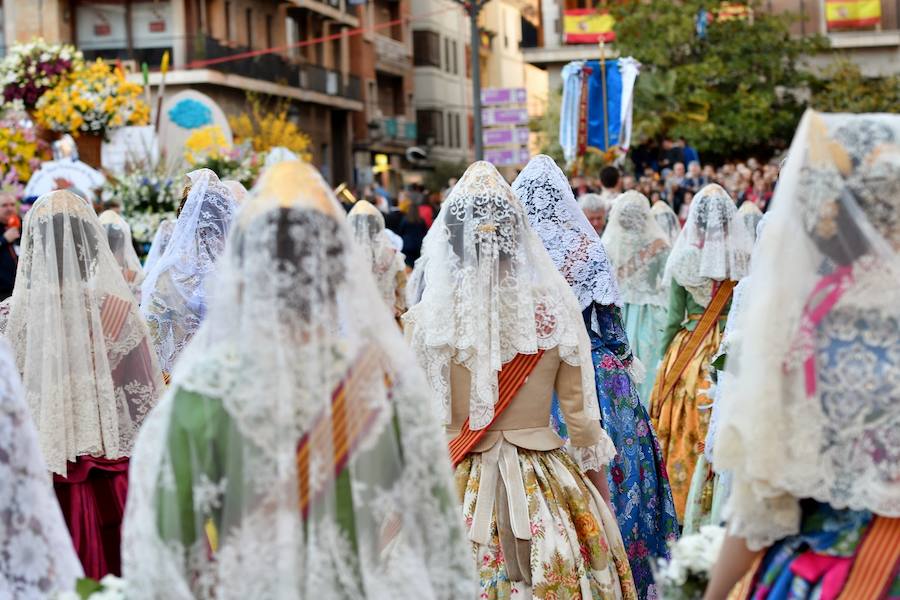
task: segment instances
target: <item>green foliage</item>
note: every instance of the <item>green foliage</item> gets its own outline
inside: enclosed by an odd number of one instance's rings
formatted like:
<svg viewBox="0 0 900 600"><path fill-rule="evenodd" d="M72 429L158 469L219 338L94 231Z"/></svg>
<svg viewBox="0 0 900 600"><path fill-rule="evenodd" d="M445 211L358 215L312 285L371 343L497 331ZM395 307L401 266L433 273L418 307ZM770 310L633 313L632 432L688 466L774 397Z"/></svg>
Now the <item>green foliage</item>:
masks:
<svg viewBox="0 0 900 600"><path fill-rule="evenodd" d="M825 69L820 80L814 83L812 90L813 94L811 104L813 108L826 112L897 112L900 108L900 76L895 75L882 78L870 78L864 77L859 67L845 57L840 57Z"/></svg>
<svg viewBox="0 0 900 600"><path fill-rule="evenodd" d="M783 145L789 140L804 107L795 92L807 88L808 77L801 69L801 56L824 46L820 38L793 39L789 32L790 16L769 14L752 2L753 18L708 23L706 38L701 39L696 33L696 19L700 9L714 10L720 3L707 0L634 0L610 5L616 20L616 48L622 56L634 56L644 65L635 90L635 140L683 137L701 152L719 155L736 155L761 145Z"/></svg>

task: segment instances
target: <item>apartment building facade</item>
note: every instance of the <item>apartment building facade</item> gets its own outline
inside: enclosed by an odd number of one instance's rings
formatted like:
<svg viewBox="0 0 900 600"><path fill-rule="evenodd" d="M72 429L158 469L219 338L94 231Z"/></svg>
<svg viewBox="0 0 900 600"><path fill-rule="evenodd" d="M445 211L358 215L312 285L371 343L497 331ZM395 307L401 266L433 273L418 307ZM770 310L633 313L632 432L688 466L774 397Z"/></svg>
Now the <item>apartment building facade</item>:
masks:
<svg viewBox="0 0 900 600"><path fill-rule="evenodd" d="M138 70L142 62L157 68L164 53L169 51L173 64L167 78L167 93L192 88L211 96L230 114L243 109L248 91L290 99L292 116L311 137L313 160L330 182L353 181L352 144L352 115L364 109L361 80L351 72L350 39L332 34L361 26L357 8L344 0L2 0L4 41L8 44L41 36L49 41L70 42L80 48L87 58L120 59L127 70ZM159 73L152 73L150 85L158 85ZM293 44L301 40L316 41L299 47ZM279 52L251 53L277 47ZM243 58L232 60L234 54L246 54Z"/></svg>
<svg viewBox="0 0 900 600"><path fill-rule="evenodd" d="M871 0L866 10L878 15L863 23L850 23L836 24L840 19L829 19L827 14L838 15L850 3L837 0L764 0L757 5L757 9L777 13L790 13L796 17L792 25L792 33L799 36L817 34L827 36L831 48L810 58L813 67L821 67L833 60L838 53L857 63L867 76L881 76L900 73L900 3L896 0ZM523 14L523 52L526 61L547 71L551 90L561 86L561 68L572 60L596 59L599 55L597 44L568 39L563 27L565 17L591 11L606 3L593 0L534 0L534 4ZM616 56L615 42L606 48L607 56Z"/></svg>

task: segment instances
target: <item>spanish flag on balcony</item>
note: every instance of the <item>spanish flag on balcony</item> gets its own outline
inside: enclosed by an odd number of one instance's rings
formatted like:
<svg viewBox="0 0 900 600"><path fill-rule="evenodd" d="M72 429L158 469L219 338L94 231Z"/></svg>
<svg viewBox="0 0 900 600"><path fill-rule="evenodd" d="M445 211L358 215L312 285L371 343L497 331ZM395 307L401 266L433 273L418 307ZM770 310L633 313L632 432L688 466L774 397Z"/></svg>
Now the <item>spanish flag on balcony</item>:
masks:
<svg viewBox="0 0 900 600"><path fill-rule="evenodd" d="M569 9L564 11L563 21L564 41L568 44L584 44L599 43L600 41L611 42L616 38L613 30L614 18L607 12L588 8L586 9Z"/></svg>
<svg viewBox="0 0 900 600"><path fill-rule="evenodd" d="M752 19L752 10L748 5L737 2L722 2L719 6L716 12L716 21L721 22L739 19Z"/></svg>
<svg viewBox="0 0 900 600"><path fill-rule="evenodd" d="M827 27L829 30L836 29L856 29L873 27L879 25L881 20L881 0L826 0L825 6Z"/></svg>

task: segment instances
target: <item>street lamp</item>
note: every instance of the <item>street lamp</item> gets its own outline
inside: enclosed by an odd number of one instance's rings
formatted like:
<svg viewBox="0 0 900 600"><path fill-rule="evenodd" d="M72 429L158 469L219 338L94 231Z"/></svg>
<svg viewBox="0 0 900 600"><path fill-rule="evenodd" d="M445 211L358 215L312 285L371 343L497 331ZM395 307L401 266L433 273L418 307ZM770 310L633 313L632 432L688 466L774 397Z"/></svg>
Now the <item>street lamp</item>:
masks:
<svg viewBox="0 0 900 600"><path fill-rule="evenodd" d="M464 7L469 16L470 24L470 41L473 95L473 134L475 146L475 160L483 160L482 112L481 103L480 58L481 37L478 22L478 15L488 0L454 0Z"/></svg>

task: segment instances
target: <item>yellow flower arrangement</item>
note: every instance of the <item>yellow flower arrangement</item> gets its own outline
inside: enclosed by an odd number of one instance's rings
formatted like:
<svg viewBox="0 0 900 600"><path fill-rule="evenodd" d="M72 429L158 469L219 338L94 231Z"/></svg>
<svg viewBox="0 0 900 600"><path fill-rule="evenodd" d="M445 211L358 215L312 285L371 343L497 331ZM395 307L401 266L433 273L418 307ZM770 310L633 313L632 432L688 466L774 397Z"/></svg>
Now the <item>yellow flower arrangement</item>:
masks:
<svg viewBox="0 0 900 600"><path fill-rule="evenodd" d="M193 166L208 160L215 160L224 158L230 154L231 147L221 128L217 125L209 125L197 129L185 140L185 159Z"/></svg>
<svg viewBox="0 0 900 600"><path fill-rule="evenodd" d="M143 90L141 85L127 81L123 73L102 60L97 60L71 72L53 88L44 94L37 104L36 118L43 127L61 133L70 133L76 137L82 133L105 135L109 130L128 125L147 125L150 117L150 108L142 98Z"/></svg>
<svg viewBox="0 0 900 600"><path fill-rule="evenodd" d="M0 176L6 177L10 172L14 172L16 179L22 182L27 182L32 174L49 155L49 146L37 137L33 128L24 128L12 119L2 119L0 123Z"/></svg>
<svg viewBox="0 0 900 600"><path fill-rule="evenodd" d="M255 152L265 152L275 147L283 147L293 152L304 161L310 161L312 157L310 150L311 141L309 136L300 130L296 123L290 120L288 115L289 101L280 99L272 106L265 106L258 96L250 94L248 100L251 112L228 118L237 144L249 142Z"/></svg>

